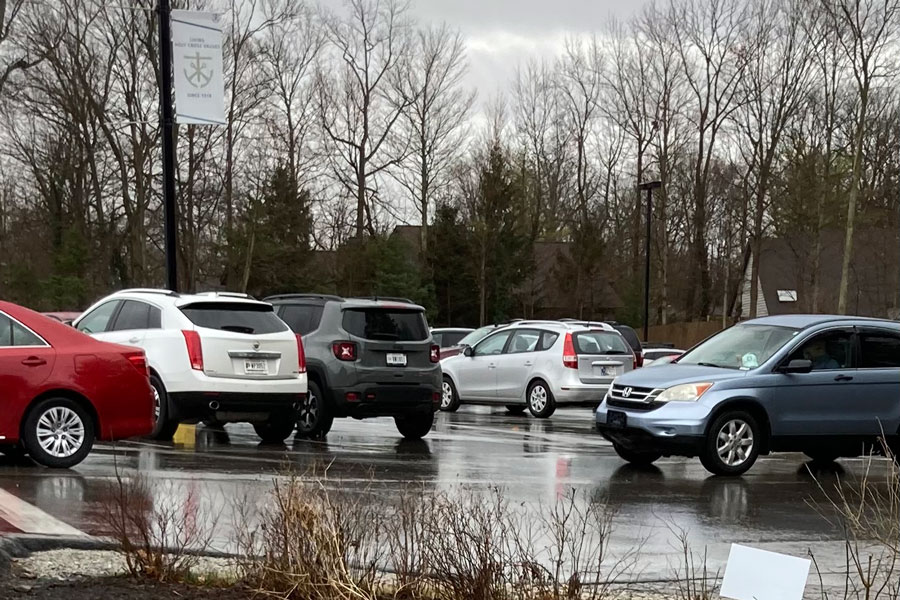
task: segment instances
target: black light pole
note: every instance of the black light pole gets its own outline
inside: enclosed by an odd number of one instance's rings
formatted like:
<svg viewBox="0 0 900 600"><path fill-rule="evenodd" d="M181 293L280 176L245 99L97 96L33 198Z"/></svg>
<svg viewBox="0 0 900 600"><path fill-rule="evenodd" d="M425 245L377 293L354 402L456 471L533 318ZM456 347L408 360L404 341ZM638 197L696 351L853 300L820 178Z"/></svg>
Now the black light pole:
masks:
<svg viewBox="0 0 900 600"><path fill-rule="evenodd" d="M166 268L167 287L173 291L177 291L178 285L176 252L177 246L177 228L176 215L174 113L172 99L173 64L170 23L170 15L171 11L170 0L158 0L157 8L159 27L159 36L161 131L163 158L162 172L163 184Z"/></svg>
<svg viewBox="0 0 900 600"><path fill-rule="evenodd" d="M645 344L649 339L649 310L650 288L650 256L652 205L652 190L662 187L662 182L657 180L655 181L645 182L638 185L639 190L646 190L647 194L646 211L645 257L644 296L644 320L643 335Z"/></svg>

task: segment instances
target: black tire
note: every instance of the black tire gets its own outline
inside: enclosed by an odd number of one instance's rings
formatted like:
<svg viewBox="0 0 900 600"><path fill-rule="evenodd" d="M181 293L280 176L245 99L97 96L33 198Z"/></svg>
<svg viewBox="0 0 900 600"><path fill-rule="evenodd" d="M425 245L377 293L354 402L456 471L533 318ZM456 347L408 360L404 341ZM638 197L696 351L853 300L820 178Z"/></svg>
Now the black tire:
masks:
<svg viewBox="0 0 900 600"><path fill-rule="evenodd" d="M57 397L44 399L33 406L28 412L23 425L22 443L33 461L44 466L52 468L69 468L78 464L90 453L94 442L95 432L93 419L81 405L68 398ZM59 432L56 441L62 444L57 455L42 446L40 439L49 437L38 433L40 429ZM54 443L51 435L48 443Z"/></svg>
<svg viewBox="0 0 900 600"><path fill-rule="evenodd" d="M167 392L163 383L157 376L151 374L150 378L150 382L155 394L154 400L156 404L154 415L156 420L152 431L149 437L154 440L163 441L171 441L179 425L179 422L170 418ZM156 411L158 406L158 414Z"/></svg>
<svg viewBox="0 0 900 600"><path fill-rule="evenodd" d="M515 415L520 415L524 413L528 409L527 405L522 404L520 405L506 405L505 407L508 412Z"/></svg>
<svg viewBox="0 0 900 600"><path fill-rule="evenodd" d="M332 426L334 417L322 391L316 382L309 380L307 396L301 402L296 417L296 423L297 433L299 437L321 438L327 435Z"/></svg>
<svg viewBox="0 0 900 600"><path fill-rule="evenodd" d="M555 400L548 384L542 380L536 380L530 384L527 391L526 398L528 409L535 418L548 418L555 412L556 408Z"/></svg>
<svg viewBox="0 0 900 600"><path fill-rule="evenodd" d="M840 455L831 451L816 449L818 450L808 450L803 452L813 463L825 465L835 462Z"/></svg>
<svg viewBox="0 0 900 600"><path fill-rule="evenodd" d="M286 439L292 434L296 425L296 413L278 415L271 417L269 421L253 424L254 430L261 439L263 443L270 444L283 444Z"/></svg>
<svg viewBox="0 0 900 600"><path fill-rule="evenodd" d="M445 375L442 382L442 393L440 410L446 412L456 412L459 408L461 403L455 386L451 379Z"/></svg>
<svg viewBox="0 0 900 600"><path fill-rule="evenodd" d="M762 435L756 418L748 412L740 410L728 410L717 417L708 429L700 455L701 462L706 469L715 475L728 476L736 476L741 475L750 469L758 458L762 440ZM734 434L735 440L723 439L723 452L735 452L731 455L734 462L728 463L720 456L718 447L720 433L726 436ZM743 429L740 425L746 425L747 429ZM750 437L746 437L748 428Z"/></svg>
<svg viewBox="0 0 900 600"><path fill-rule="evenodd" d="M420 439L426 436L432 427L434 419L434 413L430 412L399 417L395 417L395 423L399 432L405 439L412 440Z"/></svg>
<svg viewBox="0 0 900 600"><path fill-rule="evenodd" d="M628 463L639 466L648 466L652 464L662 456L660 453L651 451L632 450L624 447L614 442L613 447L617 455Z"/></svg>

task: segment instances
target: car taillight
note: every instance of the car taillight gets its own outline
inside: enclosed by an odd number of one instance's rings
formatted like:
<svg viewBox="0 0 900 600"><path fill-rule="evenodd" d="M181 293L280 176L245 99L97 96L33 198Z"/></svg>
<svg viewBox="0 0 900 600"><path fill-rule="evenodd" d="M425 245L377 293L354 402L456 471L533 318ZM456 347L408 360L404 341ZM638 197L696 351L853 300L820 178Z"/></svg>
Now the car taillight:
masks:
<svg viewBox="0 0 900 600"><path fill-rule="evenodd" d="M202 371L204 366L201 339L198 332L191 330L182 330L182 333L185 339L189 360L192 369Z"/></svg>
<svg viewBox="0 0 900 600"><path fill-rule="evenodd" d="M355 343L342 341L340 342L334 342L332 346L333 354L338 360L345 361L355 361L357 357L357 347Z"/></svg>
<svg viewBox="0 0 900 600"><path fill-rule="evenodd" d="M433 363L439 363L441 356L440 347L437 345L432 345L430 349L430 361Z"/></svg>
<svg viewBox="0 0 900 600"><path fill-rule="evenodd" d="M126 357L133 366L139 371L145 375L149 377L149 371L145 355L141 350L141 352L131 353L126 355Z"/></svg>
<svg viewBox="0 0 900 600"><path fill-rule="evenodd" d="M307 369L305 353L303 342L300 334L294 334L296 335L298 354L298 373L306 373Z"/></svg>
<svg viewBox="0 0 900 600"><path fill-rule="evenodd" d="M634 353L634 369L638 368L643 366L643 355L642 351L639 351Z"/></svg>
<svg viewBox="0 0 900 600"><path fill-rule="evenodd" d="M568 368L578 369L578 361L574 346L572 335L570 332L567 332L564 340L563 353L563 365Z"/></svg>

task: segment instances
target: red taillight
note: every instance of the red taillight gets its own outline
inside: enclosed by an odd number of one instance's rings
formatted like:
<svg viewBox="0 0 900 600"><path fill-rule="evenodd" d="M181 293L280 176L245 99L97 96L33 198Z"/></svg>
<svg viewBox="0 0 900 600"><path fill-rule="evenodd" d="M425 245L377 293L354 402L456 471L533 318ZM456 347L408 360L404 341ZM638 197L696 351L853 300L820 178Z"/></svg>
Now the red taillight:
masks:
<svg viewBox="0 0 900 600"><path fill-rule="evenodd" d="M307 369L305 353L303 342L300 334L296 334L297 345L298 353L298 373L306 373Z"/></svg>
<svg viewBox="0 0 900 600"><path fill-rule="evenodd" d="M202 371L204 366L201 339L197 331L191 330L182 330L182 333L185 339L189 360L192 369Z"/></svg>
<svg viewBox="0 0 900 600"><path fill-rule="evenodd" d="M145 355L143 352L139 352L135 353L127 354L126 356L130 363L139 371L144 375L149 376L149 371Z"/></svg>
<svg viewBox="0 0 900 600"><path fill-rule="evenodd" d="M643 366L643 355L642 351L638 351L634 353L634 367L635 369Z"/></svg>
<svg viewBox="0 0 900 600"><path fill-rule="evenodd" d="M566 333L563 349L563 365L568 368L578 369L578 362L577 355L574 348L573 338L571 333Z"/></svg>
<svg viewBox="0 0 900 600"><path fill-rule="evenodd" d="M345 361L355 361L357 357L357 347L355 343L351 342L345 342L334 342L332 346L333 354L338 360Z"/></svg>
<svg viewBox="0 0 900 600"><path fill-rule="evenodd" d="M430 349L430 361L433 363L439 363L441 356L440 347L437 345L432 345Z"/></svg>

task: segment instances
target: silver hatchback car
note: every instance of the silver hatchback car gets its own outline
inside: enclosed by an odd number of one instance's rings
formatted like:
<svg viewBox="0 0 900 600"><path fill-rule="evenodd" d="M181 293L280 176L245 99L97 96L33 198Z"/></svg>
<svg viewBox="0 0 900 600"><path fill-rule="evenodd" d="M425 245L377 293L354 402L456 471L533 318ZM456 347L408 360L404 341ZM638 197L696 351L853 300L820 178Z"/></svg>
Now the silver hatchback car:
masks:
<svg viewBox="0 0 900 600"><path fill-rule="evenodd" d="M548 321L521 321L497 330L460 354L442 360L443 378L441 410L454 412L463 403L505 405L510 412L521 413L528 409L536 418L550 417L559 405L598 405L608 390L613 379L635 368L635 356L625 339L611 326L601 323L591 324Z"/></svg>

